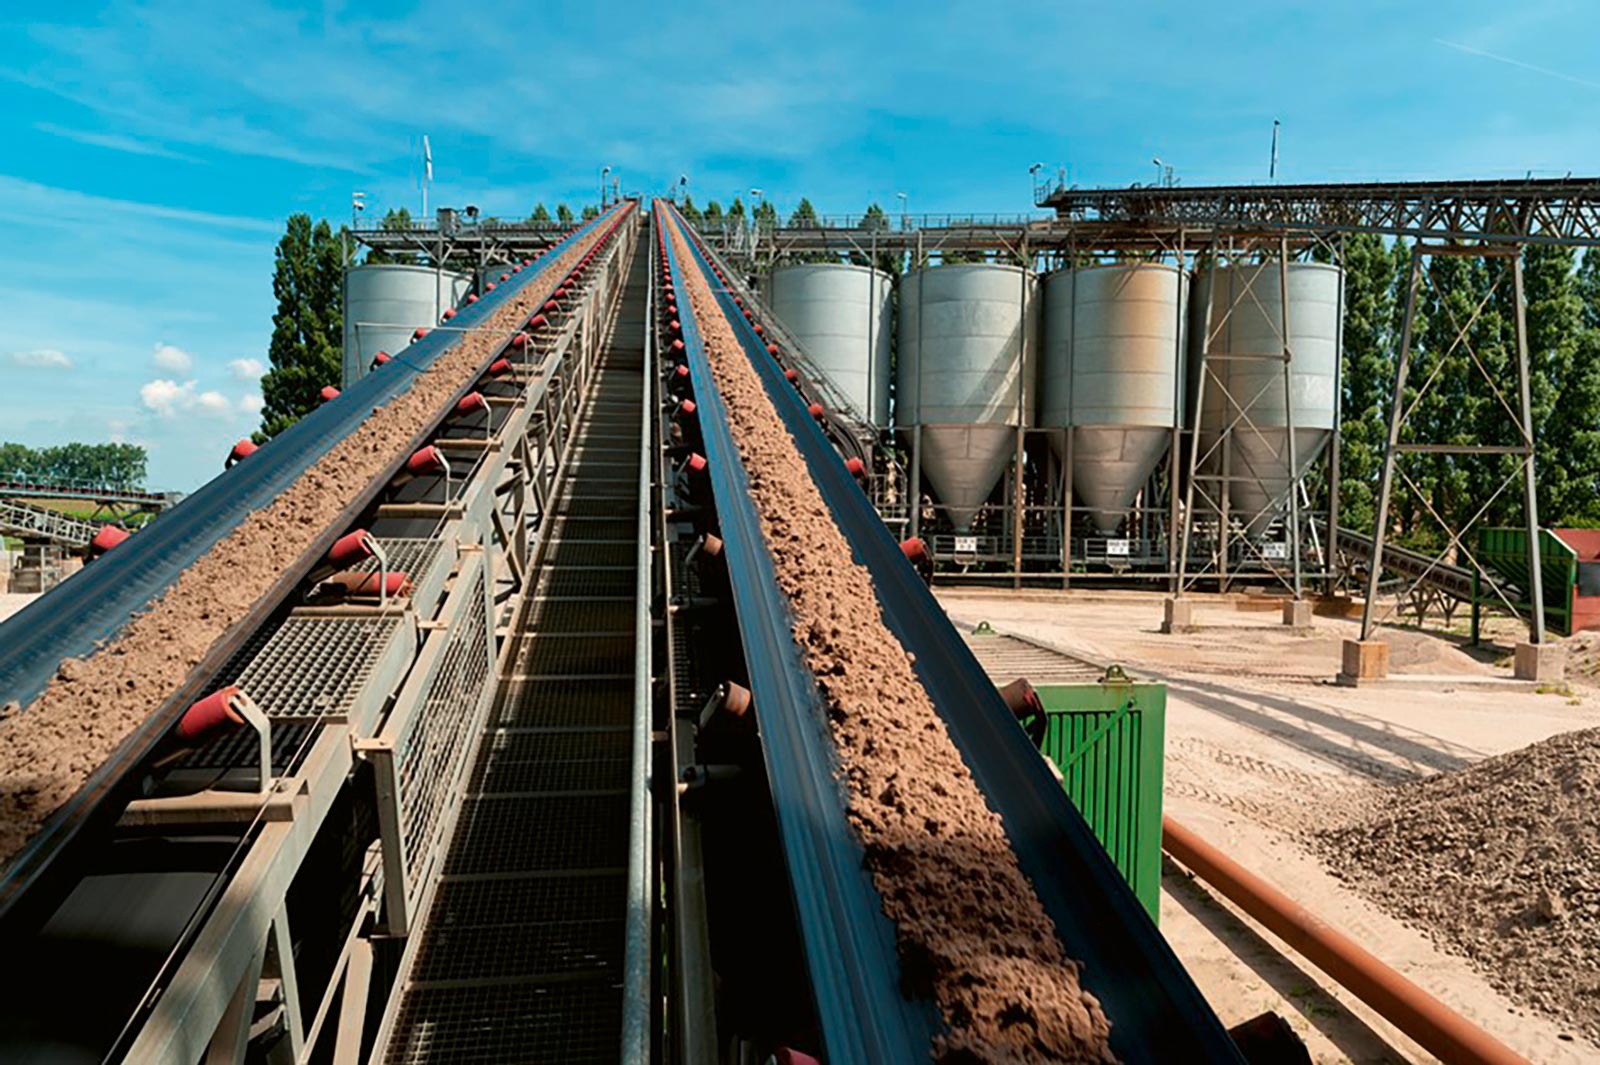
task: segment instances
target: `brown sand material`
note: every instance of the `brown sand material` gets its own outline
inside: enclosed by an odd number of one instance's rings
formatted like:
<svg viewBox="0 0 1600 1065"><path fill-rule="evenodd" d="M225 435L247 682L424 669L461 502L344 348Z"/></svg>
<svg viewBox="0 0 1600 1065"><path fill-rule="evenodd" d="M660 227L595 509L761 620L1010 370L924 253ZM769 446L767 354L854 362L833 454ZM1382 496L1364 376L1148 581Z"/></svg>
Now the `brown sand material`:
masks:
<svg viewBox="0 0 1600 1065"><path fill-rule="evenodd" d="M56 677L25 712L0 716L0 864L9 859L63 803L73 796L125 738L178 688L223 635L241 619L394 455L394 449L427 426L451 397L541 304L547 286L531 282L419 375L408 390L374 412L267 507L254 512L121 630L114 640L85 659L63 659ZM538 275L559 276L571 268L596 238L592 235L557 259L533 266Z"/></svg>
<svg viewBox="0 0 1600 1065"><path fill-rule="evenodd" d="M826 703L849 794L849 815L865 846L867 861L887 915L895 922L903 980L909 993L934 997L949 1028L933 1050L944 1061L1110 1061L1109 1024L1098 1001L1079 984L1079 965L1064 955L1053 925L1018 865L999 817L988 807L915 674L912 660L883 622L868 570L852 562L850 549L828 512L779 416L697 270L678 282L691 300L776 567L778 583L791 600L796 636ZM672 233L680 263L691 262L681 234Z"/></svg>
<svg viewBox="0 0 1600 1065"><path fill-rule="evenodd" d="M1578 1030L1589 1040L1600 1038L1600 728L1565 733L1462 769L1393 788L1353 823L1317 835L1316 844L1330 870L1450 951L1466 956L1483 969L1492 986Z"/></svg>

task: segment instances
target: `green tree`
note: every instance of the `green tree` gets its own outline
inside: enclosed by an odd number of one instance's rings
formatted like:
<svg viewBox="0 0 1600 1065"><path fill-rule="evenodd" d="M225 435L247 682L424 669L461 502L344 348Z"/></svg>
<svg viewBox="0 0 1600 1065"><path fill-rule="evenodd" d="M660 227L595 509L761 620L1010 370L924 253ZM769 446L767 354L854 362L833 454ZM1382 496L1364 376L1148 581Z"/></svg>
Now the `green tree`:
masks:
<svg viewBox="0 0 1600 1065"><path fill-rule="evenodd" d="M723 228L723 212L719 202L711 199L704 210L703 215L704 228L711 230Z"/></svg>
<svg viewBox="0 0 1600 1065"><path fill-rule="evenodd" d="M1370 532L1375 518L1376 497L1386 441L1388 408L1393 386L1394 361L1396 350L1395 303L1403 275L1398 272L1399 261L1376 234L1358 234L1347 238L1342 252L1345 275L1344 360L1341 403L1340 522L1343 527Z"/></svg>
<svg viewBox="0 0 1600 1065"><path fill-rule="evenodd" d="M788 224L789 228L818 228L820 224L816 211L808 198L802 197L789 219Z"/></svg>
<svg viewBox="0 0 1600 1065"><path fill-rule="evenodd" d="M586 205L582 208L581 217L583 221L588 221L598 217L600 212L598 207L591 204Z"/></svg>
<svg viewBox="0 0 1600 1065"><path fill-rule="evenodd" d="M1600 501L1595 493L1600 472L1600 346L1600 335L1586 323L1585 284L1575 272L1575 251L1565 246L1529 246L1524 255L1526 310L1541 523L1548 525L1592 524L1600 519Z"/></svg>
<svg viewBox="0 0 1600 1065"><path fill-rule="evenodd" d="M691 197L686 195L681 206L681 211L686 220L694 226L699 227L704 219L702 213L694 204Z"/></svg>
<svg viewBox="0 0 1600 1065"><path fill-rule="evenodd" d="M147 458L145 449L141 446L122 443L73 443L38 449L15 443L0 443L0 479L12 477L27 480L73 483L123 489L140 489L145 481Z"/></svg>
<svg viewBox="0 0 1600 1065"><path fill-rule="evenodd" d="M387 210L380 224L379 229L388 232L406 232L412 227L412 217L405 207ZM417 260L416 254L411 252L390 252L374 249L368 252L365 260L366 264L390 264L395 263L414 264Z"/></svg>
<svg viewBox="0 0 1600 1065"><path fill-rule="evenodd" d="M561 226L569 226L573 224L575 217L570 207L564 203L559 203L557 209L557 220Z"/></svg>
<svg viewBox="0 0 1600 1065"><path fill-rule="evenodd" d="M269 351L270 368L262 379L262 425L256 436L267 439L283 431L319 405L321 387L340 383L342 331L342 276L339 240L325 219L313 224L308 214L291 215L276 251L273 287L278 303Z"/></svg>
<svg viewBox="0 0 1600 1065"><path fill-rule="evenodd" d="M746 211L745 207L740 198L736 196L732 203L726 211L726 218L731 223L735 222L742 224L745 217Z"/></svg>
<svg viewBox="0 0 1600 1065"><path fill-rule="evenodd" d="M552 221L551 215L543 203L538 202L528 220L531 223L537 225L549 225Z"/></svg>
<svg viewBox="0 0 1600 1065"><path fill-rule="evenodd" d="M780 222L779 216L777 211L770 201L762 200L753 212L753 219L757 228L765 232L771 232L779 226Z"/></svg>

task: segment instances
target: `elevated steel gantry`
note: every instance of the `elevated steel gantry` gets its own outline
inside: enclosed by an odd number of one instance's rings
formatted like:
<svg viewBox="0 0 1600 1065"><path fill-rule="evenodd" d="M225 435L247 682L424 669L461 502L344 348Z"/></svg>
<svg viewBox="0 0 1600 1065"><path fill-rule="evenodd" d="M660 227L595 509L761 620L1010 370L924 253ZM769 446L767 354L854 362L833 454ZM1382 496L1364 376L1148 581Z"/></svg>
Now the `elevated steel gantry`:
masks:
<svg viewBox="0 0 1600 1065"><path fill-rule="evenodd" d="M841 255L875 263L884 255L918 265L947 252L992 254L1047 267L1097 257L1173 258L1182 265L1203 254L1231 259L1304 255L1321 246L1337 261L1340 237L1364 233L1412 240L1405 320L1394 351L1396 370L1379 500L1387 503L1402 454L1513 454L1520 464L1508 481L1520 478L1530 543L1529 629L1532 642L1543 640L1533 438L1528 396L1529 360L1519 251L1527 245L1600 246L1600 177L1566 177L1555 179L1082 189L1057 186L1037 197L1036 205L1055 211L1054 217L981 215L827 216L808 226L721 226L703 234L714 247L756 269L796 256ZM1429 282L1435 256L1484 256L1504 267L1500 281L1514 296L1515 380L1504 385L1487 379L1514 431L1516 445L1418 439L1408 431L1403 395L1412 360L1416 300ZM1384 560L1386 509L1383 505L1374 530L1363 636L1368 636L1376 622L1373 600ZM1173 589L1180 594L1187 583L1188 538L1172 528L1168 548ZM1464 529L1447 529L1447 548L1419 575L1407 574L1415 583L1426 583L1452 552L1470 557ZM1326 528L1338 528L1339 446L1337 432L1328 456L1329 498ZM1476 316L1454 323L1450 347L1467 344ZM1227 582L1225 535L1217 577ZM1292 358L1285 320L1282 359ZM1194 520L1191 506L1182 519L1186 531ZM1299 574L1289 584L1298 594Z"/></svg>

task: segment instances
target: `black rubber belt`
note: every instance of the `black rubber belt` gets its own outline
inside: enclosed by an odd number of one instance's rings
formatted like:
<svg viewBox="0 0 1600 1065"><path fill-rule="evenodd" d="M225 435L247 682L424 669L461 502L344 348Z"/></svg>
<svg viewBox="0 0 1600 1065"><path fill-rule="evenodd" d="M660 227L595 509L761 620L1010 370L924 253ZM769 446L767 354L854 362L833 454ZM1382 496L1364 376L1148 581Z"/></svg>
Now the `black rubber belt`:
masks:
<svg viewBox="0 0 1600 1065"><path fill-rule="evenodd" d="M999 813L1019 863L1054 923L1066 954L1083 964L1083 986L1098 997L1112 1023L1111 1047L1124 1062L1243 1061L1226 1031L1113 863L1003 703L995 687L903 553L773 357L728 294L713 287L724 312L803 457L829 511L849 543L854 560L869 570L888 627L915 658L917 674L990 807ZM806 721L776 723L807 742L833 746L813 697L811 705L794 704ZM800 800L816 809L843 801L836 781L818 780L815 793ZM771 750L773 712L755 692L755 704L772 769L780 754ZM718 402L714 416L700 419L709 451L713 429L726 436ZM783 605L779 633L793 661L798 661ZM760 583L773 598L770 558L763 574L733 585ZM704 358L699 340L686 337L693 373ZM695 251L707 280L715 279L703 248ZM719 510L726 534L728 516L722 490L718 492ZM892 951L882 963L895 973ZM830 1060L842 1060L829 1042ZM839 900L862 906L855 895ZM809 888L796 877L797 894ZM697 403L703 386L696 377ZM887 1002L874 1007L887 1015Z"/></svg>

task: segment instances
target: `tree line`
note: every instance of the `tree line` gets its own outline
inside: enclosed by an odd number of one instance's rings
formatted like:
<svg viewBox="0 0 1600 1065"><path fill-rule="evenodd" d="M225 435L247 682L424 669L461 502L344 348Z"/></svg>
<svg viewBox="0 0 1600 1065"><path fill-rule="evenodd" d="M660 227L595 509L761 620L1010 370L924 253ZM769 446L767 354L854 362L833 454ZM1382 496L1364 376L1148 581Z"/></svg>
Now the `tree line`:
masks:
<svg viewBox="0 0 1600 1065"><path fill-rule="evenodd" d="M147 453L143 446L123 443L70 443L54 447L34 448L18 443L0 441L0 479L82 484L126 490L142 490L146 479Z"/></svg>

